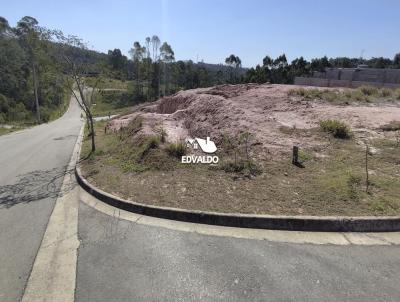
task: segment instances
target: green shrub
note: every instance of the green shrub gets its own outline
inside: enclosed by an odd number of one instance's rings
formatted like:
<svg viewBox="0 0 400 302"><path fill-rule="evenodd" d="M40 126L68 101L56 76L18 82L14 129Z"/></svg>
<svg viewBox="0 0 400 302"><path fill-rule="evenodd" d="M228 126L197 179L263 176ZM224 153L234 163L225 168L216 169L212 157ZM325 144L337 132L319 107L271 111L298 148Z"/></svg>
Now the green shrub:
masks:
<svg viewBox="0 0 400 302"><path fill-rule="evenodd" d="M221 164L221 169L228 173L240 173L246 175L256 175L261 174L261 170L259 166L254 162L252 160L248 161L244 160L240 160L238 161L227 161Z"/></svg>
<svg viewBox="0 0 400 302"><path fill-rule="evenodd" d="M236 161L238 162L232 161L225 161L221 166L221 167L225 172L232 173L237 173L241 172L245 169L245 165L244 161Z"/></svg>
<svg viewBox="0 0 400 302"><path fill-rule="evenodd" d="M383 88L380 90L380 94L381 96L386 98L392 96L392 94L393 90L387 88Z"/></svg>
<svg viewBox="0 0 400 302"><path fill-rule="evenodd" d="M395 98L398 100L400 100L400 88L397 88L394 92Z"/></svg>
<svg viewBox="0 0 400 302"><path fill-rule="evenodd" d="M160 139L161 143L165 143L166 141L167 133L163 127L160 129Z"/></svg>
<svg viewBox="0 0 400 302"><path fill-rule="evenodd" d="M148 136L145 141L140 147L138 150L138 156L140 161L148 154L151 149L154 149L158 147L160 143L160 140L158 136Z"/></svg>
<svg viewBox="0 0 400 302"><path fill-rule="evenodd" d="M320 125L321 129L325 132L331 133L335 138L347 139L350 138L351 134L350 128L344 123L340 121L336 120L322 120L324 121L320 121Z"/></svg>
<svg viewBox="0 0 400 302"><path fill-rule="evenodd" d="M348 190L348 194L351 199L356 200L359 198L359 188L361 184L362 179L360 176L349 173L349 175L347 181Z"/></svg>
<svg viewBox="0 0 400 302"><path fill-rule="evenodd" d="M41 122L42 122L46 123L50 121L51 113L50 109L46 107L42 107L40 108L40 112Z"/></svg>
<svg viewBox="0 0 400 302"><path fill-rule="evenodd" d="M6 123L6 115L4 113L0 112L0 124L2 124Z"/></svg>
<svg viewBox="0 0 400 302"><path fill-rule="evenodd" d="M186 154L186 146L184 142L178 142L176 143L170 143L166 148L167 153L172 156L178 158Z"/></svg>
<svg viewBox="0 0 400 302"><path fill-rule="evenodd" d="M298 160L302 163L308 161L312 159L312 155L308 153L303 150L300 149L298 155Z"/></svg>
<svg viewBox="0 0 400 302"><path fill-rule="evenodd" d="M298 89L294 89L290 90L288 94L292 96L292 95L295 96L305 96L306 94L306 89L302 88L296 88Z"/></svg>
<svg viewBox="0 0 400 302"><path fill-rule="evenodd" d="M148 140L147 141L147 148L150 149L157 148L159 146L160 142L160 141L159 137L155 136L150 136Z"/></svg>
<svg viewBox="0 0 400 302"><path fill-rule="evenodd" d="M358 89L360 92L367 96L377 95L378 93L378 88L377 88L373 86L360 86Z"/></svg>

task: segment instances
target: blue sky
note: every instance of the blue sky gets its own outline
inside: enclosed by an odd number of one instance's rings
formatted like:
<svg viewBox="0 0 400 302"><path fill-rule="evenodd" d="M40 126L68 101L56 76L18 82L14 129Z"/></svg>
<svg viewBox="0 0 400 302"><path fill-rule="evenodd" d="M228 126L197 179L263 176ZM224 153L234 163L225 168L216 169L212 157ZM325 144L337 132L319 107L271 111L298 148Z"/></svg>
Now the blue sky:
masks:
<svg viewBox="0 0 400 302"><path fill-rule="evenodd" d="M303 55L306 59L326 55L330 57L341 56L359 57L363 53L365 57L383 56L392 58L396 52L400 52L400 1L378 0L361 1L357 0L318 1L314 0L291 1L259 0L175 0L125 1L121 0L109 1L68 0L62 1L18 1L0 0L0 15L8 19L13 27L22 16L29 15L35 17L43 27L62 29L64 33L77 35L85 40L94 49L105 52L109 49L120 48L123 53L127 54L134 41L144 41L145 37L155 34L172 45L177 59L197 59L212 63L223 63L225 57L233 53L242 59L243 66L250 67L262 62L262 58L267 54L274 57L284 52L290 60Z"/></svg>

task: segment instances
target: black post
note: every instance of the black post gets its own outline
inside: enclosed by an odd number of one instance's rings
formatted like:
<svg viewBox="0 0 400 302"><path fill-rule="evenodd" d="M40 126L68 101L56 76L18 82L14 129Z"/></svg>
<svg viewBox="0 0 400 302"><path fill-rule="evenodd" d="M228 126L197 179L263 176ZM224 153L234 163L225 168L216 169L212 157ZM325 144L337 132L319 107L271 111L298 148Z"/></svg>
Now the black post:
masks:
<svg viewBox="0 0 400 302"><path fill-rule="evenodd" d="M295 166L299 165L298 158L298 153L299 149L298 146L293 146L293 153L292 160L292 164L297 165Z"/></svg>

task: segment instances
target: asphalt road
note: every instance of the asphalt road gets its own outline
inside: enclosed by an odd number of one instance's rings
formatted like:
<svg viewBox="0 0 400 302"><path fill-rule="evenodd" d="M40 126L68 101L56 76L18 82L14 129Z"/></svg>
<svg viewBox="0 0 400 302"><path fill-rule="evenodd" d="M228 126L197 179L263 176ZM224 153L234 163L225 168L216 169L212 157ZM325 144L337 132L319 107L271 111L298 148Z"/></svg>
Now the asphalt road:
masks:
<svg viewBox="0 0 400 302"><path fill-rule="evenodd" d="M279 243L270 241L211 236L166 229L160 227L143 225L104 214L84 204L80 203L78 224L80 243L78 256L76 302L98 301L237 301L305 301L400 301L400 246L365 246L349 245L345 246Z"/></svg>
<svg viewBox="0 0 400 302"><path fill-rule="evenodd" d="M67 165L69 161L80 127L80 108L73 99L66 114L56 121L0 137L0 301L4 302L11 301L19 301L22 295L51 213L53 209Z"/></svg>

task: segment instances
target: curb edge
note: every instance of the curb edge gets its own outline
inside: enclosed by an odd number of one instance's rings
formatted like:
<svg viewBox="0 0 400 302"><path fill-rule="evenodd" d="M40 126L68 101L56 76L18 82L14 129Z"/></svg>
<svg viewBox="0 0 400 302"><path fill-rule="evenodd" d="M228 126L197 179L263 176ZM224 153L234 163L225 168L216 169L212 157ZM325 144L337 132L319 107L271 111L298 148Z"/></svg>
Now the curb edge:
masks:
<svg viewBox="0 0 400 302"><path fill-rule="evenodd" d="M88 182L83 176L79 165L76 165L75 170L77 181L82 188L90 194L105 203L120 209L138 214L160 218L186 222L204 224L232 227L263 229L277 230L296 231L331 232L391 232L400 231L400 216L361 216L355 217L337 216L284 216L223 213L199 211L190 211L190 210L156 206L125 200L109 193L105 192Z"/></svg>

